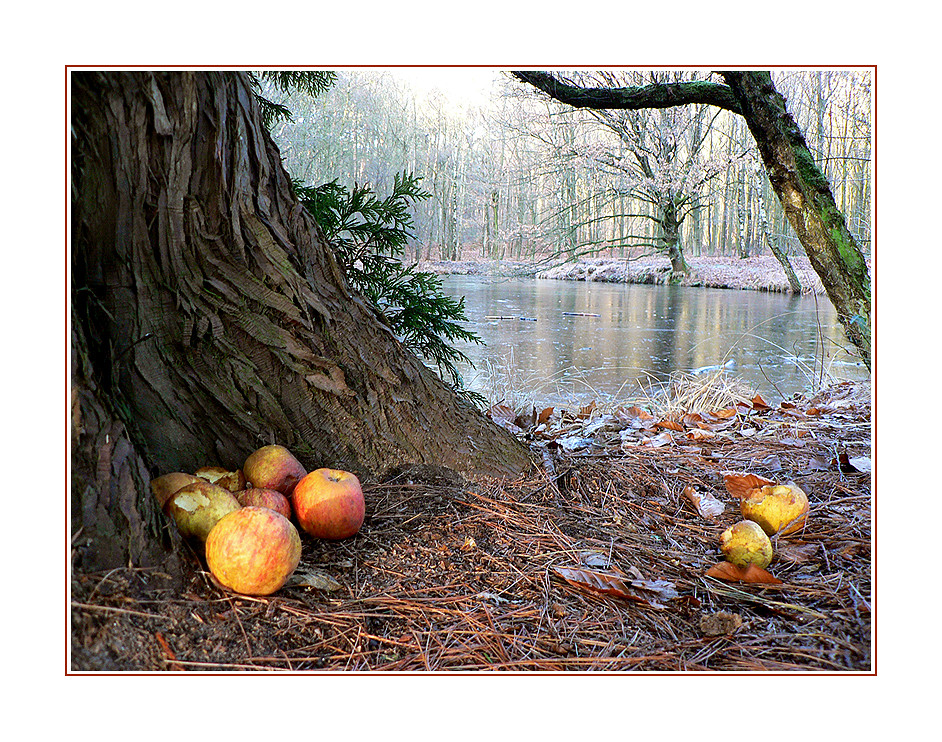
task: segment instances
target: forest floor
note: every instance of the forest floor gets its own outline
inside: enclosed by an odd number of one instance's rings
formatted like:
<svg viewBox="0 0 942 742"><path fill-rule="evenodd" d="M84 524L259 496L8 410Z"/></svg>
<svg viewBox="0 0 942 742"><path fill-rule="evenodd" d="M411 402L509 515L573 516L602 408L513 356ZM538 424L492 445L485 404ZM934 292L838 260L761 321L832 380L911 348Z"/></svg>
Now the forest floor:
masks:
<svg viewBox="0 0 942 742"><path fill-rule="evenodd" d="M670 277L670 262L664 257L647 257L629 260L613 258L591 258L556 266L548 262L496 261L468 259L457 261L425 261L418 264L419 269L441 275L526 276L566 280L653 284L666 283ZM681 280L680 285L716 288L745 289L774 292L786 292L790 290L786 275L780 263L773 256L759 256L742 259L733 257L687 257L691 272ZM823 287L808 258L803 256L789 258L804 293L823 293Z"/></svg>
<svg viewBox="0 0 942 742"><path fill-rule="evenodd" d="M709 398L683 390L679 381L671 397L649 407L511 410L493 407L490 417L531 444L543 466L521 479L466 481L449 472L416 468L384 481L364 484L368 515L358 536L336 543L303 538L302 561L289 584L270 597L236 596L215 584L200 552L182 543L166 566L72 574L70 672L242 672L315 673L578 672L805 673L873 672L872 599L871 391L869 383L844 383L773 407L736 389L714 389ZM761 577L717 573L719 534L742 516L723 475L732 470L781 482L794 481L809 495L810 511L803 530L776 540L774 560Z"/></svg>

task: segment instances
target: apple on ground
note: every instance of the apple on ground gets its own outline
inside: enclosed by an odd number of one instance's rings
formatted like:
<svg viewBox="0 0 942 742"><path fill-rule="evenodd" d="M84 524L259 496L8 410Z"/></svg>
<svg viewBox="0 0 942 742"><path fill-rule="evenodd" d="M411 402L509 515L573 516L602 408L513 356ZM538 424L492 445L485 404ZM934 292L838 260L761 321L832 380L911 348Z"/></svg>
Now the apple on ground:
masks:
<svg viewBox="0 0 942 742"><path fill-rule="evenodd" d="M313 537L336 540L347 538L357 534L365 518L365 503L360 482L354 474L342 470L321 468L306 475L296 486L292 496L293 508L297 519L303 530Z"/></svg>
<svg viewBox="0 0 942 742"><path fill-rule="evenodd" d="M199 477L183 472L173 472L157 477L151 481L151 487L160 507L164 509L167 502L173 495L183 487L201 481Z"/></svg>
<svg viewBox="0 0 942 742"><path fill-rule="evenodd" d="M266 507L278 512L285 517L290 519L291 515L291 508L289 500L281 493L275 490L260 488L249 488L235 494L236 498L243 507L253 506Z"/></svg>
<svg viewBox="0 0 942 742"><path fill-rule="evenodd" d="M274 444L261 447L248 456L242 468L248 487L277 490L288 498L298 482L307 474L306 470L294 455L284 446Z"/></svg>
<svg viewBox="0 0 942 742"><path fill-rule="evenodd" d="M214 577L225 587L238 593L259 596L272 594L282 587L299 563L301 552L300 536L294 525L282 515L268 508L249 506L226 515L213 528L206 541L206 562Z"/></svg>
<svg viewBox="0 0 942 742"><path fill-rule="evenodd" d="M226 489L205 481L199 480L180 489L166 502L165 511L175 522L181 534L188 538L197 538L204 542L213 527L222 517L242 507L233 494Z"/></svg>
<svg viewBox="0 0 942 742"><path fill-rule="evenodd" d="M809 502L806 493L792 481L785 485L770 485L752 490L741 499L741 513L744 518L758 523L769 536L792 534L805 526L809 508Z"/></svg>
<svg viewBox="0 0 942 742"><path fill-rule="evenodd" d="M208 466L199 468L195 473L196 476L226 489L232 492L238 492L246 488L246 481L242 470L238 469L234 471L230 471L223 467L217 466Z"/></svg>
<svg viewBox="0 0 942 742"><path fill-rule="evenodd" d="M764 569L771 563L773 556L773 548L769 537L759 524L750 520L742 520L731 526L723 532L720 538L720 549L728 561L740 568L744 568L752 564Z"/></svg>

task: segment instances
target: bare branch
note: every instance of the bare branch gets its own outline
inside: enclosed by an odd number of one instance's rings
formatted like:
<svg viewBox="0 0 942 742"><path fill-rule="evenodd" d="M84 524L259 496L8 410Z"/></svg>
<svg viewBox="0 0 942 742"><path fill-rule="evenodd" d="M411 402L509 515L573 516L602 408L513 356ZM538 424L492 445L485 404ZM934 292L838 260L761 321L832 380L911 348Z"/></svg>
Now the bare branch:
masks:
<svg viewBox="0 0 942 742"><path fill-rule="evenodd" d="M614 88L585 88L567 84L548 72L538 71L512 71L514 77L535 87L554 99L575 107L597 109L622 109L667 108L690 104L701 104L717 106L735 113L741 113L740 107L729 86L706 81L695 81Z"/></svg>

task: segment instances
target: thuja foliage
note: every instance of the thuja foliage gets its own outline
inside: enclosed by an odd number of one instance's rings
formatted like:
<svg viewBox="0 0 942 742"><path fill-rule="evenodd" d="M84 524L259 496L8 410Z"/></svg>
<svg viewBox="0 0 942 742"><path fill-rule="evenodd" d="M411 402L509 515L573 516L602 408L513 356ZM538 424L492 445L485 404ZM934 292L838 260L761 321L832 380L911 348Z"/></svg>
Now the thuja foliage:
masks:
<svg viewBox="0 0 942 742"><path fill-rule="evenodd" d="M332 86L336 80L336 73L332 71L277 71L269 70L259 72L252 75L252 80L256 90L256 99L265 127L270 128L276 122L280 120L291 120L291 112L286 106L270 100L261 95L258 91L261 87L260 81L267 81L279 92L286 95L296 91L306 94L313 98L324 92Z"/></svg>
<svg viewBox="0 0 942 742"><path fill-rule="evenodd" d="M430 197L420 186L420 178L408 172L395 176L391 193L385 198L378 197L369 185L354 185L352 191L335 181L318 186L306 186L295 180L294 185L301 202L325 233L352 285L368 298L395 335L408 347L436 365L442 375L459 391L463 390L461 376L455 364L469 359L450 344L456 341L484 342L460 323L466 321L464 300L444 294L439 277L403 264L402 255L414 228L412 209L414 204ZM475 400L477 396L464 391L465 395Z"/></svg>

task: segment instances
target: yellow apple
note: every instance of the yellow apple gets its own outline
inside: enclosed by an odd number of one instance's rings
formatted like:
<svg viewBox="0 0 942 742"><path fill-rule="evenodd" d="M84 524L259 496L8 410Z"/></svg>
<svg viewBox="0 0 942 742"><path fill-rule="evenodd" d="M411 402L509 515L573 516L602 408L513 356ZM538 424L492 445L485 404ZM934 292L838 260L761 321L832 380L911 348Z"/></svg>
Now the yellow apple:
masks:
<svg viewBox="0 0 942 742"><path fill-rule="evenodd" d="M317 538L339 540L355 535L362 525L365 515L365 503L360 482L354 474L337 469L321 468L306 475L296 486L292 496L293 508L298 521L304 531Z"/></svg>
<svg viewBox="0 0 942 742"><path fill-rule="evenodd" d="M291 519L291 509L289 500L282 494L275 490L259 488L249 488L237 493L236 496L240 504L244 507L252 506L267 507L279 513L287 518Z"/></svg>
<svg viewBox="0 0 942 742"><path fill-rule="evenodd" d="M280 589L299 563L301 552L301 541L297 530L291 522L279 513L264 507L248 506L226 515L213 528L206 541L206 562L214 577L224 586L238 593L258 596L269 595Z"/></svg>
<svg viewBox="0 0 942 742"><path fill-rule="evenodd" d="M156 478L151 481L151 488L161 508L164 509L167 502L178 490L187 485L200 481L199 477L183 472L173 472Z"/></svg>
<svg viewBox="0 0 942 742"><path fill-rule="evenodd" d="M307 473L305 468L288 449L280 445L267 445L253 452L245 461L242 468L248 487L276 490L286 496L290 496L295 486Z"/></svg>
<svg viewBox="0 0 942 742"><path fill-rule="evenodd" d="M242 507L233 494L220 486L201 480L180 488L168 501L164 510L175 522L182 535L188 538L197 538L204 542L214 525L224 516Z"/></svg>
<svg viewBox="0 0 942 742"><path fill-rule="evenodd" d="M805 524L809 508L808 496L792 482L785 485L769 485L753 489L741 498L741 513L744 518L758 523L769 536L790 534L802 528Z"/></svg>
<svg viewBox="0 0 942 742"><path fill-rule="evenodd" d="M720 538L720 548L727 561L739 567L744 568L751 564L764 569L772 562L773 550L771 542L767 534L755 521L743 520L735 524L723 532Z"/></svg>

